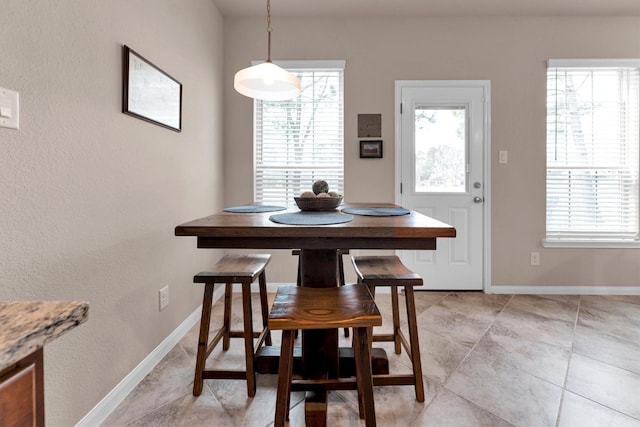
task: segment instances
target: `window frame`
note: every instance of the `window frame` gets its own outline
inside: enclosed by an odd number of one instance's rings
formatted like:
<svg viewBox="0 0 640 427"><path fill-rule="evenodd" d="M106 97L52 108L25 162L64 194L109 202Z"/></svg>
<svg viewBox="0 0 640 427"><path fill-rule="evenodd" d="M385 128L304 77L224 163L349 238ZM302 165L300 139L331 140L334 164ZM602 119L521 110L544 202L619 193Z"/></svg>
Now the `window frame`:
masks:
<svg viewBox="0 0 640 427"><path fill-rule="evenodd" d="M638 225L635 235L624 236L613 233L585 233L585 237L580 237L578 232L563 232L549 233L548 228L548 212L547 208L548 198L545 194L545 237L542 241L542 246L546 248L640 248L640 194L638 194L636 201L638 205L638 214L636 218ZM552 68L634 68L640 70L640 59L549 59L547 67L547 71ZM548 177L549 167L545 165L545 186L549 185ZM549 139L545 137L545 153L548 153ZM545 101L548 106L549 100L549 90L548 87ZM636 160L638 169L640 169L640 154ZM640 104L640 88L636 102ZM637 122L640 128L640 116ZM640 149L640 139L637 143ZM547 124L545 133L548 133ZM547 154L545 154L545 163L547 158ZM549 80L546 76L548 85Z"/></svg>
<svg viewBox="0 0 640 427"><path fill-rule="evenodd" d="M345 174L344 159L345 150L344 143L344 73L346 61L342 60L293 60L291 61L274 61L275 64L285 69L293 72L300 71L305 71L320 72L324 70L340 70L341 74L340 79L340 86L341 90L340 99L341 110L340 115L341 121L340 125L341 127L340 131L341 159L339 179L341 186L344 187L344 172ZM253 176L253 196L255 202L274 203L280 203L289 206L296 206L292 197L285 200L278 201L261 199L258 198L258 189L259 185L258 176L258 147L259 141L263 138L259 135L258 116L263 120L260 110L263 101L258 100L254 100L253 111ZM252 65L258 64L264 61L252 61ZM344 188L339 188L340 194L344 194ZM312 182L309 182L309 186L308 191L311 191ZM317 179L323 179L321 176Z"/></svg>

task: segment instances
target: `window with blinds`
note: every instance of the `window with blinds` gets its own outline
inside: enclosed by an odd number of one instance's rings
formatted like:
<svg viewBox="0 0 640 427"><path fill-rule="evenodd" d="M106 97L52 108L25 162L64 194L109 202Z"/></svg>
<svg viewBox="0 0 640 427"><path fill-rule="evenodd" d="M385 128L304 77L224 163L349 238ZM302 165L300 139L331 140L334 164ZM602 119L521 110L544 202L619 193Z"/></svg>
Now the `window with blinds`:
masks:
<svg viewBox="0 0 640 427"><path fill-rule="evenodd" d="M550 60L547 73L547 142L546 217L547 241L639 241L639 218L640 110L640 60Z"/></svg>
<svg viewBox="0 0 640 427"><path fill-rule="evenodd" d="M254 101L254 123L255 165L254 182L255 200L259 202L292 205L295 197L306 191L310 191L314 181L321 179L328 182L330 190L343 194L344 184L343 92L343 79L344 61L335 61L329 63L314 61L299 63L279 64L299 77L301 82L301 95L296 99L284 101Z"/></svg>

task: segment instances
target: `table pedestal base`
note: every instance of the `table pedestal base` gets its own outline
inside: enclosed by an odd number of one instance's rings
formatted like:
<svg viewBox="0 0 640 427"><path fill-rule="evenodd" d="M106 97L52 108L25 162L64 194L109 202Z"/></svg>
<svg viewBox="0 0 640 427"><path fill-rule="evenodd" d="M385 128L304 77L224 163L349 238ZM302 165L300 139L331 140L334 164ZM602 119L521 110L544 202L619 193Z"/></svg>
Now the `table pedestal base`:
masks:
<svg viewBox="0 0 640 427"><path fill-rule="evenodd" d="M327 423L327 390L316 390L312 391L307 391L305 401L305 421L307 427L325 427ZM256 356L255 371L260 374L277 374L279 365L280 347L274 346L263 346L259 350ZM355 377L355 367L354 352L351 347L341 347L339 350L339 377ZM380 348L372 348L372 371L374 375L389 375L389 363L385 350ZM293 374L300 374L302 370L301 347L294 347L294 351ZM355 387L351 386L346 388L350 389Z"/></svg>
<svg viewBox="0 0 640 427"><path fill-rule="evenodd" d="M279 366L280 346L263 346L257 351L256 358L255 369L258 374L277 374ZM352 347L341 347L339 350L339 377L348 377L355 376L355 368L354 353ZM374 375L382 375L389 374L389 363L385 349L381 348L372 348L372 371ZM293 374L300 374L302 370L301 355L301 347L294 347L294 351Z"/></svg>
<svg viewBox="0 0 640 427"><path fill-rule="evenodd" d="M316 391L307 391L305 397L305 427L327 427L327 410L328 392L325 390L318 390Z"/></svg>

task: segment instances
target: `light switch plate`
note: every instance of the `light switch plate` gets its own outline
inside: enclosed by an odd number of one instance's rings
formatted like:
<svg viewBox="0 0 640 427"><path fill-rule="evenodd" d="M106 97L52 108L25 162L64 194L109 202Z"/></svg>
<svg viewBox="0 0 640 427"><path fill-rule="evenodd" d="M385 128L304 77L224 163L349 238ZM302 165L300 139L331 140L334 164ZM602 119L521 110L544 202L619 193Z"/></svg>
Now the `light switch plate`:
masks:
<svg viewBox="0 0 640 427"><path fill-rule="evenodd" d="M502 164L507 164L508 162L508 151L504 150L500 150L502 151L499 151L499 163Z"/></svg>
<svg viewBox="0 0 640 427"><path fill-rule="evenodd" d="M14 129L19 129L19 96L18 92L0 87L0 127L4 127ZM11 117L4 117L9 116Z"/></svg>

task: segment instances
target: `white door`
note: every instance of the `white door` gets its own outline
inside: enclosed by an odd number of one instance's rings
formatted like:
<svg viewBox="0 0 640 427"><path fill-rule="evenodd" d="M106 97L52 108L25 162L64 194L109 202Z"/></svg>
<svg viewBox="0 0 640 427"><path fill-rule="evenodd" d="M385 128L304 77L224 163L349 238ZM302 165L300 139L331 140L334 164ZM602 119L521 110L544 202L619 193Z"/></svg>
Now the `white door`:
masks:
<svg viewBox="0 0 640 427"><path fill-rule="evenodd" d="M401 205L454 226L457 232L456 239L437 239L437 251L400 251L400 257L407 266L424 278L424 289L452 290L484 290L486 271L488 267L485 215L488 211L486 197L488 193L487 185L489 130L489 81L397 81L396 86L397 113L396 120L396 180L398 180L396 200Z"/></svg>

